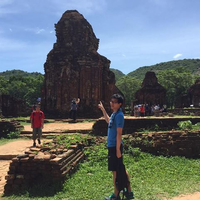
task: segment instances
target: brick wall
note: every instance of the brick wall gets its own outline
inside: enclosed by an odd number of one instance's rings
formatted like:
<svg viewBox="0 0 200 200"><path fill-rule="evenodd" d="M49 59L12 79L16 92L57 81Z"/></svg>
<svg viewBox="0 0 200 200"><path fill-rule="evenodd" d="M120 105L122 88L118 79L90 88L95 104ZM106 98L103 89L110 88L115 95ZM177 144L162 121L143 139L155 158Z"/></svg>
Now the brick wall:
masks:
<svg viewBox="0 0 200 200"><path fill-rule="evenodd" d="M180 121L184 121L189 120L194 124L200 122L200 117L192 118L165 118L160 117L158 118L125 118L125 120L123 132L125 134L131 134L142 129L144 130L147 129L152 129L156 126L163 130L170 130L175 128L178 127L177 124ZM93 125L93 129L92 132L96 135L106 136L107 135L107 131L108 125L103 118L96 121L97 122Z"/></svg>
<svg viewBox="0 0 200 200"><path fill-rule="evenodd" d="M1 120L0 123L0 138L2 137L6 137L7 134L11 132L13 132L20 131L20 130L22 127L19 122L15 121L16 120L11 121Z"/></svg>
<svg viewBox="0 0 200 200"><path fill-rule="evenodd" d="M156 155L175 156L184 156L188 158L200 158L200 131L191 132L185 131L171 131L169 132L164 132L166 133L161 132L143 133L139 133L137 132L131 135L128 140L130 141L127 144L134 146L132 147L138 147L143 151L145 151Z"/></svg>
<svg viewBox="0 0 200 200"><path fill-rule="evenodd" d="M56 151L50 149L46 147L37 148L31 148L24 153L24 154L12 159L7 176L5 177L7 181L4 190L4 194L7 195L15 193L31 187L33 185L44 183L62 183L66 179L67 175L71 174L76 168L78 164L84 157L82 150L82 146L76 144L71 146L67 149L56 149Z"/></svg>

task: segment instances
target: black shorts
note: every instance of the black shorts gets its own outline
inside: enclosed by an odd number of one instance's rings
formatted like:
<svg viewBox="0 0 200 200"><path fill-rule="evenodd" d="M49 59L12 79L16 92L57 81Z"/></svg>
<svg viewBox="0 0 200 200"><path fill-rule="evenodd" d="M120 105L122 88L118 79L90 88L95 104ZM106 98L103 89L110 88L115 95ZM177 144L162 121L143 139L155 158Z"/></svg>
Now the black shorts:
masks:
<svg viewBox="0 0 200 200"><path fill-rule="evenodd" d="M117 158L116 153L116 147L108 147L108 171L116 171L117 166L118 162L123 162L123 157L122 157L119 159ZM121 155L123 152L123 145L121 145L120 147Z"/></svg>

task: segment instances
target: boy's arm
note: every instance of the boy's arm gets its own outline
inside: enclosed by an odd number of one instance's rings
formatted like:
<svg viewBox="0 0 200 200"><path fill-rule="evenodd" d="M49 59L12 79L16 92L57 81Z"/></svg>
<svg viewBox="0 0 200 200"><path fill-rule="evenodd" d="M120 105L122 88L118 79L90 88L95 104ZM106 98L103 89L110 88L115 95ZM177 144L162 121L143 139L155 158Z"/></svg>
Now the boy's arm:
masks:
<svg viewBox="0 0 200 200"><path fill-rule="evenodd" d="M44 126L44 118L42 118L41 122L42 120L41 125L42 130Z"/></svg>
<svg viewBox="0 0 200 200"><path fill-rule="evenodd" d="M120 149L122 137L122 132L123 128L118 127L117 130L117 139L116 144L117 142L116 147L116 155L119 159L122 155Z"/></svg>
<svg viewBox="0 0 200 200"><path fill-rule="evenodd" d="M45 117L43 111L42 113L41 126L42 130L44 126L44 119Z"/></svg>
<svg viewBox="0 0 200 200"><path fill-rule="evenodd" d="M31 124L31 128L33 128L33 113L31 113L30 118Z"/></svg>
<svg viewBox="0 0 200 200"><path fill-rule="evenodd" d="M110 118L107 113L101 101L100 102L98 105L98 107L102 110L103 114L104 117L106 122L109 123Z"/></svg>
<svg viewBox="0 0 200 200"><path fill-rule="evenodd" d="M79 97L76 101L77 105L80 101L80 98Z"/></svg>
<svg viewBox="0 0 200 200"><path fill-rule="evenodd" d="M31 128L33 128L33 119L31 117Z"/></svg>

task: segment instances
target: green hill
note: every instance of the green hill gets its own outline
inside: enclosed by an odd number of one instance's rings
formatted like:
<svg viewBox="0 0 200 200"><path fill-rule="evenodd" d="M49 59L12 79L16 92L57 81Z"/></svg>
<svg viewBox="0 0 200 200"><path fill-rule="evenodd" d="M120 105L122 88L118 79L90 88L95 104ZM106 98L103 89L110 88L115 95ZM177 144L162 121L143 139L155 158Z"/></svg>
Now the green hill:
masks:
<svg viewBox="0 0 200 200"><path fill-rule="evenodd" d="M39 75L43 75L42 74L37 72L33 72L31 73L20 70L7 70L3 72L0 72L0 76L2 76L7 79L9 79L10 76L16 76L25 77L29 76L36 77Z"/></svg>
<svg viewBox="0 0 200 200"><path fill-rule="evenodd" d="M128 74L126 75L135 77L138 79L143 80L147 71L153 71L156 73L162 70L167 70L174 69L182 67L190 71L191 71L192 74L200 74L200 59L186 59L182 60L172 61L159 63L154 65L141 67L136 70L131 72Z"/></svg>
<svg viewBox="0 0 200 200"><path fill-rule="evenodd" d="M117 82L121 77L125 76L125 74L121 72L122 71L116 69L110 68L110 70L115 74L115 78Z"/></svg>

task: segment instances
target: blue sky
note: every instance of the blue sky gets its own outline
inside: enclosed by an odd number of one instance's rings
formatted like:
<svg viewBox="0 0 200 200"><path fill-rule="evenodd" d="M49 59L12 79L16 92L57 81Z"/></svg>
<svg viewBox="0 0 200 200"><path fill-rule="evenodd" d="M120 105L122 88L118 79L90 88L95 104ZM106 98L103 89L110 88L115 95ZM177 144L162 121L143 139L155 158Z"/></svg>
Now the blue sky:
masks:
<svg viewBox="0 0 200 200"><path fill-rule="evenodd" d="M56 41L54 24L58 22L62 15L67 10L77 10L83 15L92 26L96 37L100 39L99 48L98 52L109 59L111 63L110 67L120 70L126 74L142 66L148 66L162 62L184 59L193 59L200 58L200 0L33 0L0 0L0 71L18 69L30 72L39 72L44 73L44 64L46 60L48 52L52 49L53 45Z"/></svg>

